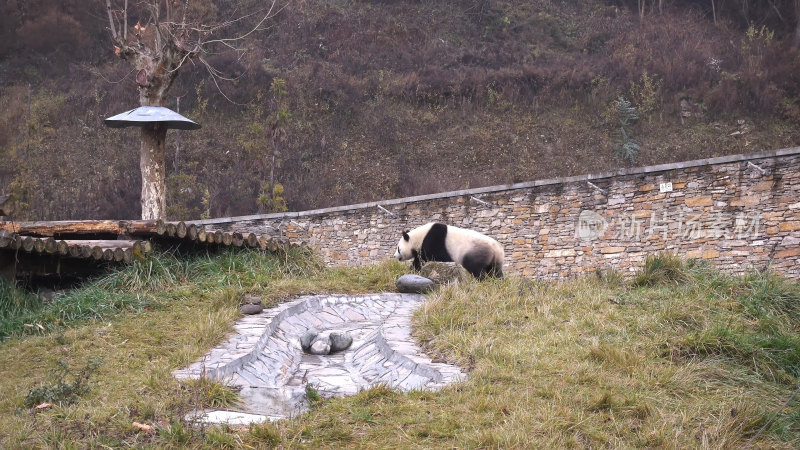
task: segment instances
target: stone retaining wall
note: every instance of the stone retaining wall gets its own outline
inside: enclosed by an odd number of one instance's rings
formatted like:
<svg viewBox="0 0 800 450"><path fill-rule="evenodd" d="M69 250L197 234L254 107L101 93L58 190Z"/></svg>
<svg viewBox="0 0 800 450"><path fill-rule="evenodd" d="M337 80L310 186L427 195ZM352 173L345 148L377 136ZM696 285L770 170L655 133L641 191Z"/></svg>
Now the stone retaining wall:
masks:
<svg viewBox="0 0 800 450"><path fill-rule="evenodd" d="M377 263L391 257L401 232L433 220L484 232L502 243L506 251L505 272L547 279L560 279L608 268L631 272L641 266L647 255L669 250L684 257L710 260L722 269L733 274L769 265L777 272L793 278L800 278L800 147L782 150L620 170L592 175L561 178L443 193L310 211L195 221L209 229L252 232L303 242L318 250L329 265L360 265Z"/></svg>

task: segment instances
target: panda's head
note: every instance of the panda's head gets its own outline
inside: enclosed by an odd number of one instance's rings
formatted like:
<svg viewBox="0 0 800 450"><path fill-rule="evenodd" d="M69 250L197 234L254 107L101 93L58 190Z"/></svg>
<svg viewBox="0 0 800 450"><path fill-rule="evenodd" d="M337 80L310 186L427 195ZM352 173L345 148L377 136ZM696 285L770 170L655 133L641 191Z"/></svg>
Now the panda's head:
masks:
<svg viewBox="0 0 800 450"><path fill-rule="evenodd" d="M404 231L401 238L398 243L394 256L394 257L400 261L405 261L414 258L414 248L411 241L411 238L408 231Z"/></svg>

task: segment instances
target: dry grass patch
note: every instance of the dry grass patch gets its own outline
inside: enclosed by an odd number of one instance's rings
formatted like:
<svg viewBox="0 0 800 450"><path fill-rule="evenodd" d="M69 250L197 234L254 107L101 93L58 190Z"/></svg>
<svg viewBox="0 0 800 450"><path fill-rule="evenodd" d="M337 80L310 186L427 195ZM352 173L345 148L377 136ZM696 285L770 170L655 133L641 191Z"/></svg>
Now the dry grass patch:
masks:
<svg viewBox="0 0 800 450"><path fill-rule="evenodd" d="M389 291L405 267L395 262L373 267L328 270L298 254L290 261L269 257L219 255L185 267L174 284L144 286L150 310L121 312L103 321L82 321L43 336L17 337L0 344L0 367L6 368L0 382L0 444L6 447L105 446L264 448L280 446L287 448L561 448L565 447L640 448L736 448L751 444L753 448L796 448L800 443L800 411L796 398L788 402L798 382L798 286L762 272L741 278L726 277L702 265L669 262L671 274L634 287L613 274L559 283L536 282L518 278L480 282L469 280L441 287L415 315L415 333L430 355L469 368L469 379L436 392L397 393L381 386L348 398L316 401L309 413L292 420L240 429L191 427L182 416L197 405L226 404L237 400L224 386L213 383L180 384L169 374L203 354L222 339L236 317L236 297L243 292L265 296L268 306L300 293ZM21 407L24 396L60 358L76 366L97 355L105 357L89 393L72 406L57 406L36 414ZM132 427L134 421L154 425L157 431L147 434Z"/></svg>
<svg viewBox="0 0 800 450"><path fill-rule="evenodd" d="M241 439L234 430L193 428L183 418L197 407L230 405L237 401L236 394L219 383L201 382L178 383L170 373L194 361L223 340L238 317L239 293L262 295L267 308L286 298L309 292L371 292L391 288L400 265L392 264L358 270L325 270L312 255L301 253L267 255L256 252L222 252L217 254L186 256L163 254L88 285L67 295L61 302L83 301L88 290L93 300L110 304L116 296L134 295L140 297L147 308L108 308L100 318L80 316L72 320L50 321L38 335L25 335L26 329L8 327L11 337L0 343L0 419L0 448L60 447L147 446L180 448L207 445L215 447L240 447ZM92 357L103 357L103 362L89 380L89 391L71 405L56 405L40 411L28 409L23 403L30 390L47 382L50 372L61 360L73 368L81 368ZM53 316L52 307L41 306L25 312L27 320L44 320ZM134 422L154 426L149 434L133 426Z"/></svg>
<svg viewBox="0 0 800 450"><path fill-rule="evenodd" d="M542 283L516 278L449 285L434 293L416 316L416 334L431 354L471 369L469 380L436 393L363 393L353 398L328 401L303 418L271 426L284 445L313 448L326 445L360 448L539 448L594 447L733 448L751 444L756 448L796 448L800 419L796 402L781 408L793 391L797 380L776 378L743 360L713 354L677 359L669 351L690 332L751 322L742 305L748 301L738 295L766 274L740 280L680 262L670 268L671 275L640 287L627 287L614 277L590 278L562 283ZM676 282L674 269L685 272Z"/></svg>

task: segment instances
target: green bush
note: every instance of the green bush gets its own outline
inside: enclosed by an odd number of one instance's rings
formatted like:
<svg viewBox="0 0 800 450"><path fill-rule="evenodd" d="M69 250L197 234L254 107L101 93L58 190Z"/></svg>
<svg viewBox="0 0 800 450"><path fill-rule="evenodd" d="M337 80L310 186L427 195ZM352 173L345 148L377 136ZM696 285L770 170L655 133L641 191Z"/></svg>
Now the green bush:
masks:
<svg viewBox="0 0 800 450"><path fill-rule="evenodd" d="M690 273L686 264L676 255L668 253L662 253L652 256L648 256L645 261L645 265L637 274L633 280L633 285L638 287L663 285L670 284L678 284L690 280Z"/></svg>
<svg viewBox="0 0 800 450"><path fill-rule="evenodd" d="M90 388L89 379L97 370L102 363L102 358L91 358L85 366L76 373L71 370L66 362L62 360L57 361L56 367L49 372L50 381L42 386L31 389L24 400L24 405L29 408L47 402L64 406L73 404L82 396L89 392Z"/></svg>

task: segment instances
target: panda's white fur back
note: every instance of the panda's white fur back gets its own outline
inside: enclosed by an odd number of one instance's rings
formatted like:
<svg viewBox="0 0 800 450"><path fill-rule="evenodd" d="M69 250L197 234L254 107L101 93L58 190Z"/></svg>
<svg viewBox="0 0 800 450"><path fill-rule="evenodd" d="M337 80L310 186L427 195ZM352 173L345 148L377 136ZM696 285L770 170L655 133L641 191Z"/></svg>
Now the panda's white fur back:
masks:
<svg viewBox="0 0 800 450"><path fill-rule="evenodd" d="M448 225L448 230L445 241L447 249L454 261L458 262L462 262L467 252L471 251L474 247L482 245L487 245L492 248L495 255L496 263L503 265L504 251L501 244L492 238L473 230L466 229ZM463 245L466 243L472 245Z"/></svg>
<svg viewBox="0 0 800 450"><path fill-rule="evenodd" d="M457 227L446 224L447 229L444 241L444 246L451 259L455 262L463 266L466 258L471 254L474 258L476 250L483 249L488 251L486 264L492 266L502 277L502 268L504 257L504 251L502 245L494 239L476 231ZM408 232L409 240L405 241L401 238L396 256L400 255L400 248L403 247L404 258L400 257L399 259L411 258L410 253L411 249L419 252L431 230L436 223L432 222L416 228Z"/></svg>

